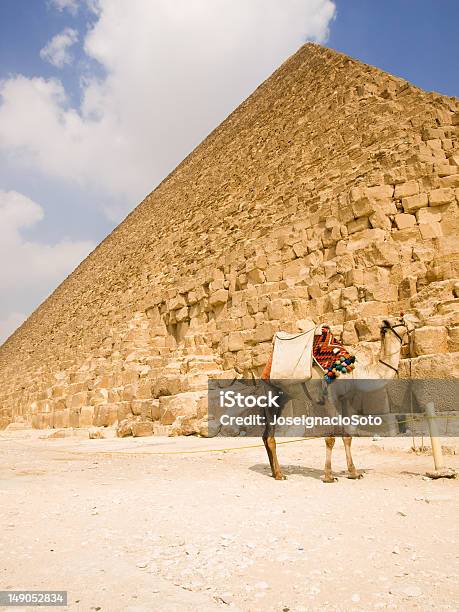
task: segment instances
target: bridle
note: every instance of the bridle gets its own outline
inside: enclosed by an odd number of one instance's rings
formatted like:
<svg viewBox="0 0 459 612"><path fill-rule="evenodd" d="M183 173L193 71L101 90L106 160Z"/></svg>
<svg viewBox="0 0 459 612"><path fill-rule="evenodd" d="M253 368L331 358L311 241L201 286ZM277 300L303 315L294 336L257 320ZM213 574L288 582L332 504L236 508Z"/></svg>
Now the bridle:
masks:
<svg viewBox="0 0 459 612"><path fill-rule="evenodd" d="M403 343L403 339L401 335L395 329L401 327L405 329L408 336L410 335L410 331L405 323L400 323L395 325L391 325L387 320L383 322L380 333L384 336L389 330L393 333L399 341L401 346ZM392 370L398 375L398 368L394 368L393 366L379 358L379 362Z"/></svg>

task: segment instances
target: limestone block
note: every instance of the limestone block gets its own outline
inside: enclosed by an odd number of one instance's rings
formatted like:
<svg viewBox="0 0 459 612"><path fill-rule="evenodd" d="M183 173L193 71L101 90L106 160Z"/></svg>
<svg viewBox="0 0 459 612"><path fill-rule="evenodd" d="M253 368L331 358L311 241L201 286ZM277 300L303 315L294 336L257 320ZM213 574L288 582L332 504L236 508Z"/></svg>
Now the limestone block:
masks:
<svg viewBox="0 0 459 612"><path fill-rule="evenodd" d="M168 396L177 394L182 391L186 390L186 379L182 379L179 375L173 375L173 374L169 376L165 375L160 376L153 382L152 387L152 392L151 397L156 398L163 396Z"/></svg>
<svg viewBox="0 0 459 612"><path fill-rule="evenodd" d="M354 304L358 302L358 291L357 287L353 286L345 287L341 292L341 297L340 304L341 308L346 308L350 305Z"/></svg>
<svg viewBox="0 0 459 612"><path fill-rule="evenodd" d="M419 229L417 225L413 227L409 227L404 229L392 231L391 238L397 243L406 244L407 248L411 250L412 244L420 239L420 233Z"/></svg>
<svg viewBox="0 0 459 612"><path fill-rule="evenodd" d="M159 407L161 415L161 424L166 425L171 425L175 422L177 418L195 420L201 419L206 415L207 405L207 391L196 391L183 393L168 397L161 397L159 403Z"/></svg>
<svg viewBox="0 0 459 612"><path fill-rule="evenodd" d="M116 404L106 404L104 405L100 405L95 407L93 423L96 426L108 426L113 425L117 421L118 417L118 408Z"/></svg>
<svg viewBox="0 0 459 612"><path fill-rule="evenodd" d="M370 228L370 220L366 217L361 217L348 223L347 224L347 230L350 235L364 230Z"/></svg>
<svg viewBox="0 0 459 612"><path fill-rule="evenodd" d="M88 403L92 405L97 405L108 402L109 392L107 389L99 388L90 392L89 395Z"/></svg>
<svg viewBox="0 0 459 612"><path fill-rule="evenodd" d="M378 207L377 201L364 197L357 201L352 203L352 211L353 215L357 218L362 217L367 217L376 211ZM349 222L347 222L346 225L349 230ZM342 220L344 223L345 221L343 218Z"/></svg>
<svg viewBox="0 0 459 612"><path fill-rule="evenodd" d="M275 332L278 331L279 327L278 323L273 321L266 321L257 326L254 332L254 341L257 343L271 341Z"/></svg>
<svg viewBox="0 0 459 612"><path fill-rule="evenodd" d="M281 280L282 280L283 272L283 266L279 264L273 264L275 265L271 265L264 271L265 277L267 282L277 282Z"/></svg>
<svg viewBox="0 0 459 612"><path fill-rule="evenodd" d="M440 222L442 218L442 214L440 210L435 208L433 209L429 208L423 208L416 211L416 217L419 224L422 224L434 222Z"/></svg>
<svg viewBox="0 0 459 612"><path fill-rule="evenodd" d="M229 291L224 289L220 289L209 297L209 302L210 306L216 306L221 304L225 304L228 300L229 296Z"/></svg>
<svg viewBox="0 0 459 612"><path fill-rule="evenodd" d="M388 198L392 198L394 193L394 185L380 185L367 188L363 191L368 198L378 200L384 200Z"/></svg>
<svg viewBox="0 0 459 612"><path fill-rule="evenodd" d="M306 255L307 253L307 249L306 245L302 242L297 242L292 245L293 250L296 256L300 258Z"/></svg>
<svg viewBox="0 0 459 612"><path fill-rule="evenodd" d="M459 352L453 353L446 353L422 356L411 359L411 373L413 378L436 379L446 379L459 378Z"/></svg>
<svg viewBox="0 0 459 612"><path fill-rule="evenodd" d="M381 228L385 230L391 230L391 222L389 218L381 210L377 210L376 212L370 215L369 220L372 228Z"/></svg>
<svg viewBox="0 0 459 612"><path fill-rule="evenodd" d="M287 299L273 299L269 304L267 310L269 320L282 320L291 317L292 313L292 305L291 300Z"/></svg>
<svg viewBox="0 0 459 612"><path fill-rule="evenodd" d="M346 287L354 285L362 285L364 282L364 269L354 268L346 272L345 281Z"/></svg>
<svg viewBox="0 0 459 612"><path fill-rule="evenodd" d="M408 276L401 280L399 287L399 299L405 299L413 297L417 292L417 277L413 276Z"/></svg>
<svg viewBox="0 0 459 612"><path fill-rule="evenodd" d="M128 417L132 416L131 403L132 402L113 402L116 403L117 409L117 419L119 423Z"/></svg>
<svg viewBox="0 0 459 612"><path fill-rule="evenodd" d="M126 419L122 421L121 421L118 426L116 430L117 437L122 437L120 438L131 436L132 434L132 420L130 419Z"/></svg>
<svg viewBox="0 0 459 612"><path fill-rule="evenodd" d="M131 429L133 437L144 437L153 435L153 422L149 420L139 420L131 422Z"/></svg>
<svg viewBox="0 0 459 612"><path fill-rule="evenodd" d="M365 288L364 292L365 300L369 301L373 300L383 302L394 302L398 300L398 286L391 283L385 285L383 284L377 284L370 287Z"/></svg>
<svg viewBox="0 0 459 612"><path fill-rule="evenodd" d="M358 343L358 336L355 327L355 321L345 321L344 326L342 340L345 346L352 346Z"/></svg>
<svg viewBox="0 0 459 612"><path fill-rule="evenodd" d="M448 329L448 351L451 352L455 352L459 351L459 326L453 326Z"/></svg>
<svg viewBox="0 0 459 612"><path fill-rule="evenodd" d="M402 203L404 211L408 213L412 212L420 208L427 206L429 202L427 194L422 193L415 195L411 196L402 198Z"/></svg>
<svg viewBox="0 0 459 612"><path fill-rule="evenodd" d="M452 188L441 188L434 190L429 193L429 206L438 206L446 204L451 203L455 198L454 192Z"/></svg>
<svg viewBox="0 0 459 612"><path fill-rule="evenodd" d="M254 268L247 273L247 281L249 285L257 285L263 283L265 280L265 276L262 270L258 269L259 268Z"/></svg>
<svg viewBox="0 0 459 612"><path fill-rule="evenodd" d="M51 427L57 429L62 428L66 428L70 426L70 410L68 409L53 411L51 421Z"/></svg>
<svg viewBox="0 0 459 612"><path fill-rule="evenodd" d="M326 310L332 312L338 310L339 310L340 306L341 296L341 291L339 288L338 290L334 290L329 292L327 295L327 303L325 306Z"/></svg>
<svg viewBox="0 0 459 612"><path fill-rule="evenodd" d="M419 228L421 235L424 240L429 239L438 238L443 235L441 224L435 221L430 223L420 223Z"/></svg>
<svg viewBox="0 0 459 612"><path fill-rule="evenodd" d="M355 322L355 329L358 335L359 341L375 341L380 339L381 330L381 319L378 317L366 317Z"/></svg>
<svg viewBox="0 0 459 612"><path fill-rule="evenodd" d="M335 261L325 261L323 267L326 279L328 279L335 275L337 272L337 262Z"/></svg>
<svg viewBox="0 0 459 612"><path fill-rule="evenodd" d="M86 391L82 391L76 394L67 396L66 404L68 408L73 409L71 410L80 408L88 403L88 394Z"/></svg>
<svg viewBox="0 0 459 612"><path fill-rule="evenodd" d="M184 306L184 307L176 311L175 312L175 318L177 322L181 322L186 320L189 319L189 310L187 306Z"/></svg>
<svg viewBox="0 0 459 612"><path fill-rule="evenodd" d="M89 427L93 425L94 418L95 408L94 406L84 406L80 408L79 421L79 427Z"/></svg>
<svg viewBox="0 0 459 612"><path fill-rule="evenodd" d="M419 186L418 181L412 180L401 184L396 185L394 195L395 198L400 199L412 196L419 194Z"/></svg>
<svg viewBox="0 0 459 612"><path fill-rule="evenodd" d="M284 266L282 278L284 280L290 279L295 280L300 280L304 278L308 275L309 271L309 266L305 263L305 259L297 259Z"/></svg>
<svg viewBox="0 0 459 612"><path fill-rule="evenodd" d="M174 297L168 301L167 305L167 309L170 311L179 309L185 306L186 306L186 301L184 296L180 294Z"/></svg>
<svg viewBox="0 0 459 612"><path fill-rule="evenodd" d="M445 327L439 326L426 326L424 327L415 329L413 333L413 345L414 355L419 356L429 354L445 353L448 349L447 342L447 331Z"/></svg>
<svg viewBox="0 0 459 612"><path fill-rule="evenodd" d="M237 331L231 332L228 336L228 350L231 352L242 350L244 346L245 337L243 333L244 332Z"/></svg>
<svg viewBox="0 0 459 612"><path fill-rule="evenodd" d="M387 316L388 312L388 308L386 303L381 302L377 301L369 301L367 302L362 302L357 305L353 306L356 307L361 317L382 316L380 317Z"/></svg>
<svg viewBox="0 0 459 612"><path fill-rule="evenodd" d="M459 173L455 173L451 175L440 179L440 186L443 187L456 189L454 188L459 188ZM456 194L456 200L457 198L457 192Z"/></svg>
<svg viewBox="0 0 459 612"><path fill-rule="evenodd" d="M395 222L399 230L412 227L416 224L416 218L414 215L410 214L397 214L395 217ZM422 209L420 210L424 210L426 209Z"/></svg>
<svg viewBox="0 0 459 612"><path fill-rule="evenodd" d="M447 163L439 163L434 165L434 168L438 175L443 178L451 175L455 175L457 170L456 169L456 168Z"/></svg>
<svg viewBox="0 0 459 612"><path fill-rule="evenodd" d="M347 244L347 248L348 252L359 251L366 249L371 246L375 243L379 242L383 242L387 236L387 232L379 228L374 228L372 229L368 229L360 232L355 235L350 236Z"/></svg>

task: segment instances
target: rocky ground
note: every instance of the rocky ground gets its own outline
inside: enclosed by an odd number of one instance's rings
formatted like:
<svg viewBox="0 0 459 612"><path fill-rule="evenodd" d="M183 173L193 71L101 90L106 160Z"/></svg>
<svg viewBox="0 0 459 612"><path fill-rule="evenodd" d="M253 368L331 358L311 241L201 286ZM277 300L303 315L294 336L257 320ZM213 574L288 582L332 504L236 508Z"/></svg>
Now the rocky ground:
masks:
<svg viewBox="0 0 459 612"><path fill-rule="evenodd" d="M43 432L21 431L0 434L0 483L2 538L2 553L0 557L0 589L68 589L68 609L137 612L151 610L274 610L278 612L316 610L457 610L459 605L458 550L459 480L423 480L423 473L432 467L432 457L409 453L410 440L356 440L354 454L356 465L366 471L363 480L349 481L344 474L345 459L341 441L335 447L335 465L339 480L334 484L321 483L325 444L320 440L290 443L279 446L279 457L289 479L279 482L270 478L264 448L241 448L260 442L255 439L140 438L88 440L86 431L63 439L41 439ZM459 469L459 454L446 456L447 464ZM199 452L231 447L238 449L226 452Z"/></svg>

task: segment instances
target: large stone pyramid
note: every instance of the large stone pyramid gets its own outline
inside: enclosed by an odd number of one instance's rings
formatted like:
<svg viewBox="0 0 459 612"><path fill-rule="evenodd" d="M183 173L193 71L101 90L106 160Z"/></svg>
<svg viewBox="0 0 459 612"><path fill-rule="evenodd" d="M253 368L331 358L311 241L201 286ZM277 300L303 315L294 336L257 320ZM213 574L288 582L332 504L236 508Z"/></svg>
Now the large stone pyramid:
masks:
<svg viewBox="0 0 459 612"><path fill-rule="evenodd" d="M459 112L459 100L420 90L404 81L321 46L308 43L286 62L233 113L103 241L8 340L0 350L0 424L23 418L39 428L112 424L134 414L144 422L172 425L172 432L193 432L206 404L202 399L208 375L258 374L267 358L273 333L280 328L291 329L299 319L310 318L332 324L334 332L355 349L370 351L379 344L379 325L384 315L402 310L415 312L423 324L416 332L412 353L403 360L402 375L444 377L458 374L459 335L458 286Z"/></svg>

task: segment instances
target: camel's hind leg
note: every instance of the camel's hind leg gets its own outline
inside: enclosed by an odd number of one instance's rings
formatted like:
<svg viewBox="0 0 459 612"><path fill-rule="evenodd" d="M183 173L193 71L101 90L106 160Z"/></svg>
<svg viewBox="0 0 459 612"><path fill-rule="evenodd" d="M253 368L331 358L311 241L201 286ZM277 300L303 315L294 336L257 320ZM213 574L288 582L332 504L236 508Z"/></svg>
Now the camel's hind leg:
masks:
<svg viewBox="0 0 459 612"><path fill-rule="evenodd" d="M345 449L347 465L348 469L348 478L353 479L357 479L362 478L363 475L358 473L353 462L351 451L352 436L343 436L343 441Z"/></svg>
<svg viewBox="0 0 459 612"><path fill-rule="evenodd" d="M325 471L324 475L323 482L327 483L331 483L337 480L333 475L331 462L332 452L335 442L335 437L330 436L325 438L326 448L326 452Z"/></svg>

